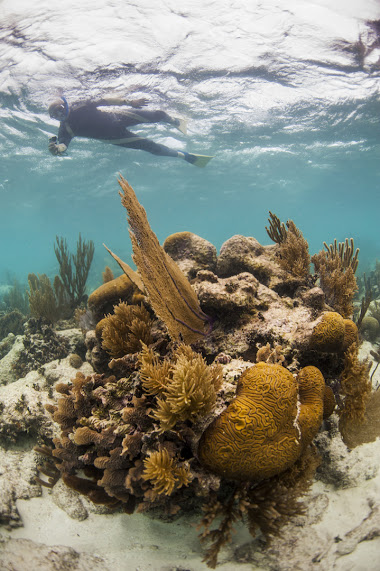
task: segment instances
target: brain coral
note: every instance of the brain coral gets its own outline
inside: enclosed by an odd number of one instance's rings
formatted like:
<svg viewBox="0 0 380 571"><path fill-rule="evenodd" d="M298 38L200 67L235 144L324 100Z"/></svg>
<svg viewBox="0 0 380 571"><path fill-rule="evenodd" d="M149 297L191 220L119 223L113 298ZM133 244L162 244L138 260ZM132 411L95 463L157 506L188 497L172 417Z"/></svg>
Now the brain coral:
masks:
<svg viewBox="0 0 380 571"><path fill-rule="evenodd" d="M362 321L361 326L361 332L367 340L373 341L375 340L378 334L379 330L379 323L377 319L375 317L371 316L365 316Z"/></svg>
<svg viewBox="0 0 380 571"><path fill-rule="evenodd" d="M335 352L341 350L343 346L345 334L345 322L342 316L336 312L327 312L322 315L320 320L314 328L310 340L310 348L322 352Z"/></svg>
<svg viewBox="0 0 380 571"><path fill-rule="evenodd" d="M130 279L124 274L116 278L103 284L94 291L91 294L88 299L88 307L95 315L97 321L101 319L106 314L112 312L113 306L121 300L127 300L132 297L135 288Z"/></svg>
<svg viewBox="0 0 380 571"><path fill-rule="evenodd" d="M298 420L298 424L300 428L302 437L301 439L303 448L310 444L319 429L323 419L325 392L326 387L323 376L319 369L313 366L309 366L302 369L299 373L297 378L299 385L299 397L301 404Z"/></svg>
<svg viewBox="0 0 380 571"><path fill-rule="evenodd" d="M343 350L345 350L349 347L355 342L357 343L358 341L358 329L355 323L350 319L344 319L345 333L344 335Z"/></svg>
<svg viewBox="0 0 380 571"><path fill-rule="evenodd" d="M246 370L239 379L236 392L236 397L205 431L200 440L198 451L199 460L209 470L228 479L243 480L258 480L271 477L289 468L299 457L304 448L308 445L318 430L322 421L324 389L325 385L322 375L316 367L307 367L300 372L299 381L286 369L279 365L261 362Z"/></svg>

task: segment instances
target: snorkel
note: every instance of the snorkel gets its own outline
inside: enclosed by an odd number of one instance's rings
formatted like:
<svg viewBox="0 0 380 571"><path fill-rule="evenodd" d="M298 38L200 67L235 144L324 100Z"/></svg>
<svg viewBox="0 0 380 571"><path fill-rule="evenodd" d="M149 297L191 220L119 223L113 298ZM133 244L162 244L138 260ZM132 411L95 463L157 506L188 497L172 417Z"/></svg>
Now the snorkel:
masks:
<svg viewBox="0 0 380 571"><path fill-rule="evenodd" d="M69 114L69 106L67 101L65 97L63 96L61 96L61 98L64 104L64 109L65 115L64 119L68 119L67 118Z"/></svg>

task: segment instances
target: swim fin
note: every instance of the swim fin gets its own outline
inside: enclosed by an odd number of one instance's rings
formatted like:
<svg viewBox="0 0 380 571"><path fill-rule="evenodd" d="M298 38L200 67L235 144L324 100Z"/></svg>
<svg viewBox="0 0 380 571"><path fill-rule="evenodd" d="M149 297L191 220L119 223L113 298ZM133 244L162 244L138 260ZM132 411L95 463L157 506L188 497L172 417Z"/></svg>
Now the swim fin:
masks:
<svg viewBox="0 0 380 571"><path fill-rule="evenodd" d="M185 135L187 134L187 120L178 118L178 119L175 120L179 123L175 125L177 129Z"/></svg>
<svg viewBox="0 0 380 571"><path fill-rule="evenodd" d="M212 158L215 158L212 156L203 155L188 153L186 153L185 160L190 163L200 168L204 168Z"/></svg>

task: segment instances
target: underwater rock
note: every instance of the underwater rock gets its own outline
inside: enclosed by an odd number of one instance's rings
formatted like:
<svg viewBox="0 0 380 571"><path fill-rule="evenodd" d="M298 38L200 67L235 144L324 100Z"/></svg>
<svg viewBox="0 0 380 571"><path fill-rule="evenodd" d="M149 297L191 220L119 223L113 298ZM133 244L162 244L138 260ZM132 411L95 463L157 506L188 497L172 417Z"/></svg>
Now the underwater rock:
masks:
<svg viewBox="0 0 380 571"><path fill-rule="evenodd" d="M319 287L311 287L313 288L301 292L300 296L303 303L307 306L318 311L323 311L325 304L325 296L323 290Z"/></svg>
<svg viewBox="0 0 380 571"><path fill-rule="evenodd" d="M81 329L77 328L71 328L69 329L60 330L56 333L59 337L64 339L65 344L67 344L67 354L71 353L76 354L83 360L85 358L86 350L85 340L84 335Z"/></svg>
<svg viewBox="0 0 380 571"><path fill-rule="evenodd" d="M277 292L262 284L248 272L227 278L220 278L209 272L199 272L193 286L198 296L203 310L213 317L213 327L210 333L198 343L204 353L215 357L221 352L255 362L258 344L282 345L285 353L289 353L288 366L298 353L308 347L311 334L319 316L319 312L303 304L299 297L280 296ZM313 362L306 363L319 366L316 357Z"/></svg>
<svg viewBox="0 0 380 571"><path fill-rule="evenodd" d="M30 318L25 325L25 335L21 337L23 346L22 351L12 361L12 367L15 378L20 378L26 375L30 371L36 370L41 366L56 359L64 359L70 352L68 340L58 333L47 323L40 319Z"/></svg>
<svg viewBox="0 0 380 571"><path fill-rule="evenodd" d="M23 325L27 318L19 310L15 309L0 315L0 341L10 333L13 333L14 335L18 335L23 333Z"/></svg>
<svg viewBox="0 0 380 571"><path fill-rule="evenodd" d="M208 270L212 272L216 272L217 258L217 252L215 246L206 240L190 232L179 232L168 236L164 242L163 247L166 252L178 265L189 280L193 279L199 270Z"/></svg>
<svg viewBox="0 0 380 571"><path fill-rule="evenodd" d="M329 418L329 432L325 431L318 434L314 441L324 460L317 471L316 477L325 483L333 485L337 489L359 486L366 481L375 477L379 470L380 440L371 443L365 444L352 450L347 448L338 429L338 416L335 414Z"/></svg>
<svg viewBox="0 0 380 571"><path fill-rule="evenodd" d="M222 245L217 262L217 275L221 277L229 277L240 273L249 272L262 284L272 289L281 295L293 295L297 288L304 283L303 279L295 277L281 268L276 258L276 254L278 250L278 245L262 246L255 238L236 235L229 239Z"/></svg>
<svg viewBox="0 0 380 571"><path fill-rule="evenodd" d="M70 366L68 359L60 362L54 361L41 368L39 372L32 371L22 378L7 385L0 386L0 401L1 405L0 426L0 442L4 442L8 445L24 439L31 439L37 436L44 439L51 439L54 435L56 428L52 422L50 416L45 409L45 404L52 404L53 391L51 387L58 380L67 382L76 374L77 370ZM91 373L93 370L87 362L79 370Z"/></svg>
<svg viewBox="0 0 380 571"><path fill-rule="evenodd" d="M13 345L15 341L16 337L13 333L10 333L0 341L0 360L9 352Z"/></svg>
<svg viewBox="0 0 380 571"><path fill-rule="evenodd" d="M68 357L70 365L75 368L80 368L83 363L83 361L81 357L76 353L71 353Z"/></svg>
<svg viewBox="0 0 380 571"><path fill-rule="evenodd" d="M18 450L4 449L0 448L0 525L5 525L7 529L23 526L16 504L16 500L40 496L41 494L41 489L34 479L37 474L37 455L26 450Z"/></svg>
<svg viewBox="0 0 380 571"><path fill-rule="evenodd" d="M107 372L108 370L109 356L106 350L102 346L102 340L96 334L95 330L91 330L86 333L85 339L86 349L87 347L86 356L86 361L91 364L91 365L96 372Z"/></svg>
<svg viewBox="0 0 380 571"><path fill-rule="evenodd" d="M79 571L110 571L104 560L100 557L91 555L87 553L80 553L70 547L59 545L46 545L29 540L23 539L10 539L0 538L0 567L5 570L37 569L45 571L52 571L68 569Z"/></svg>
<svg viewBox="0 0 380 571"><path fill-rule="evenodd" d="M78 493L66 486L62 481L58 481L54 486L52 490L52 498L55 504L60 508L71 518L80 521L85 520L88 516L88 512L86 508L83 504L82 500Z"/></svg>
<svg viewBox="0 0 380 571"><path fill-rule="evenodd" d="M259 263L259 257L264 254L264 247L254 237L247 237L240 235L235 235L222 244L217 262L217 274L222 277L227 277L244 272L249 272L256 276L259 281L269 283L270 274L274 272L269 272L266 268ZM271 246L272 252L276 246Z"/></svg>
<svg viewBox="0 0 380 571"><path fill-rule="evenodd" d="M211 316L222 314L225 320L235 321L243 312L248 313L254 309L258 304L257 300L255 299L259 284L258 280L251 274L246 272L227 278L219 278L210 271L200 271L197 276L197 284L196 289L199 300L204 311Z"/></svg>
<svg viewBox="0 0 380 571"><path fill-rule="evenodd" d="M0 385L5 385L16 381L19 376L15 367L16 363L18 362L21 357L24 350L23 336L17 336L9 340L14 343L12 343L9 350L5 355L0 361Z"/></svg>

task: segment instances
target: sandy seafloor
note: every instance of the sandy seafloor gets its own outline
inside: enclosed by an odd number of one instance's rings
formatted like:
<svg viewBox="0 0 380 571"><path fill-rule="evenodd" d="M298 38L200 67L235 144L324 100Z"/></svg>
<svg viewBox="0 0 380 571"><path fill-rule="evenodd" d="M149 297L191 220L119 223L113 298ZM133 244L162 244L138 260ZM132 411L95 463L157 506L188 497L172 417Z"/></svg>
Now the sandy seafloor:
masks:
<svg viewBox="0 0 380 571"><path fill-rule="evenodd" d="M5 571L41 570L46 571L69 569L81 570L144 571L152 570L163 571L199 571L207 569L196 527L199 521L199 515L181 517L170 524L143 514L105 513L105 509L94 506L87 500L58 481L52 491L43 488L37 491L34 482L35 466L42 461L32 450L30 438L24 446L22 432L19 444L1 449L0 486L1 501L14 502L23 525L12 529L2 528L0 547L0 570ZM307 507L305 515L296 517L283 528L281 535L263 551L260 538L253 539L243 524L238 524L231 543L221 550L217 569L262 571L271 570L378 571L380 555L380 439L349 451L343 443L337 430L331 439L331 425L329 434L322 429L317 437L323 459L319 481L315 481L305 500ZM21 393L27 394L29 411L33 415L37 409L33 400L33 389L40 384L37 400L41 400L44 384L57 378L69 379L76 373L66 359L45 365L43 375L33 370L24 378L0 387L0 398L4 404L3 423ZM365 358L372 346L365 341L361 347L360 357ZM83 363L81 370L88 374L89 363ZM378 371L373 379L374 385L380 381Z"/></svg>
<svg viewBox="0 0 380 571"><path fill-rule="evenodd" d="M161 523L139 514L129 516L124 514L104 515L90 514L86 520L79 522L71 518L55 505L51 495L44 490L43 497L29 500L18 500L17 505L25 525L11 533L11 538L25 538L50 546L70 546L79 553L99 557L91 565L84 563L82 569L95 569L131 571L186 569L193 571L201 571L208 568L202 561L202 552L195 527L198 518L186 518L170 524ZM305 535L305 527L293 530L302 540L294 546L293 559L288 565L284 559L271 569L316 569L344 571L355 570L379 571L380 537L358 543L354 540L350 544L349 533L361 524L370 512L369 502L380 498L380 473L376 477L363 483L357 487L335 491L329 486L319 483L314 484L311 495L326 495L330 503L321 516L321 520L309 527ZM224 570L263 570L269 567L236 561L236 557L244 559L247 550L242 547L253 540L245 528L239 524L230 546L222 551L217 569ZM30 568L30 552L22 550L14 561L17 566L8 568L20 570ZM380 443L364 445L366 454L380 456ZM377 522L373 525L380 533L380 514L378 505ZM313 558L320 553L322 562L313 562Z"/></svg>

